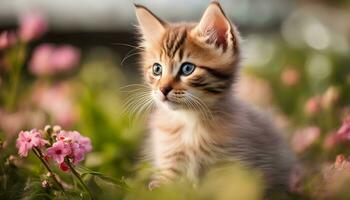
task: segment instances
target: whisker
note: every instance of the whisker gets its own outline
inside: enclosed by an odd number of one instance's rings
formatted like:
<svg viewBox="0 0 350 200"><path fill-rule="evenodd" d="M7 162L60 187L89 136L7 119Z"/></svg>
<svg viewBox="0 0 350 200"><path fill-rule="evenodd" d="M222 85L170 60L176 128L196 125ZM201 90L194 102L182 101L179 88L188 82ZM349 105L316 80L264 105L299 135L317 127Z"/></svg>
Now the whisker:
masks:
<svg viewBox="0 0 350 200"><path fill-rule="evenodd" d="M145 87L149 88L149 86L144 84L130 84L125 86L119 87L122 89L130 87L137 87L135 86L140 87Z"/></svg>
<svg viewBox="0 0 350 200"><path fill-rule="evenodd" d="M141 114L145 113L144 110L148 109L152 103L153 103L153 99L151 98L150 91L137 92L138 91L139 91L144 88L140 88L135 90L136 92L133 94L128 97L123 105L124 109L123 114L129 113L129 120L132 121L135 119L139 119L141 115Z"/></svg>
<svg viewBox="0 0 350 200"><path fill-rule="evenodd" d="M146 100L141 106L138 110L135 116L136 116L136 119L141 119L142 116L146 116L144 114L148 113L148 111L147 111L149 106L152 105L153 101L150 97L149 99Z"/></svg>
<svg viewBox="0 0 350 200"><path fill-rule="evenodd" d="M151 89L148 85L138 84L130 84L132 85L128 85L121 87L120 88L120 92L126 92L130 93L140 91L151 91Z"/></svg>
<svg viewBox="0 0 350 200"><path fill-rule="evenodd" d="M123 90L120 92L125 93L133 93L142 92L143 91L147 92L149 91L144 88L136 88L138 89L127 90L123 91Z"/></svg>
<svg viewBox="0 0 350 200"><path fill-rule="evenodd" d="M141 100L133 107L131 111L132 115L133 118L136 119L140 119L143 114L145 114L145 112L143 112L145 108L145 107L153 100L147 97Z"/></svg>
<svg viewBox="0 0 350 200"><path fill-rule="evenodd" d="M215 121L210 109L209 108L202 100L195 96L189 93L188 93L191 98L195 104L196 104L203 116L205 118L209 121L213 121L215 124Z"/></svg>
<svg viewBox="0 0 350 200"><path fill-rule="evenodd" d="M123 107L127 108L136 102L141 98L147 96L149 96L149 94L145 92L143 93L134 94L128 97L123 104Z"/></svg>
<svg viewBox="0 0 350 200"><path fill-rule="evenodd" d="M131 57L135 55L141 54L141 52L135 52L137 53L133 53L129 55L128 54L122 59L121 64L122 66L126 60Z"/></svg>
<svg viewBox="0 0 350 200"><path fill-rule="evenodd" d="M134 94L128 97L125 102L124 102L122 106L123 106L125 110L129 109L129 107L136 103L137 103L137 101L141 98L149 95L150 94L143 93L141 94Z"/></svg>
<svg viewBox="0 0 350 200"><path fill-rule="evenodd" d="M120 43L113 43L111 44L116 45L130 47L138 49L143 50L143 47L139 46L131 45L132 44Z"/></svg>

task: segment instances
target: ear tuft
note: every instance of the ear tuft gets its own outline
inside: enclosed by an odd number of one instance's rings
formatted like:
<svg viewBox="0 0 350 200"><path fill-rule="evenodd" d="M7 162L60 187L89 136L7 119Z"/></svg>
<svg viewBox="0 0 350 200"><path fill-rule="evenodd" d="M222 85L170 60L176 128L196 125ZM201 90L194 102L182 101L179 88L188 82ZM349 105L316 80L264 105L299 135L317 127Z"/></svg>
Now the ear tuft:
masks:
<svg viewBox="0 0 350 200"><path fill-rule="evenodd" d="M220 5L217 1L212 1L208 7L205 11L201 19L196 28L196 30L200 37L204 37L206 42L210 44L214 43L218 47L222 46L224 50L226 50L231 36L231 31L232 27L230 22L225 15Z"/></svg>
<svg viewBox="0 0 350 200"><path fill-rule="evenodd" d="M134 4L135 8L136 16L142 33L145 40L151 42L157 42L161 37L165 31L165 29L166 23L164 22L144 6L138 4Z"/></svg>

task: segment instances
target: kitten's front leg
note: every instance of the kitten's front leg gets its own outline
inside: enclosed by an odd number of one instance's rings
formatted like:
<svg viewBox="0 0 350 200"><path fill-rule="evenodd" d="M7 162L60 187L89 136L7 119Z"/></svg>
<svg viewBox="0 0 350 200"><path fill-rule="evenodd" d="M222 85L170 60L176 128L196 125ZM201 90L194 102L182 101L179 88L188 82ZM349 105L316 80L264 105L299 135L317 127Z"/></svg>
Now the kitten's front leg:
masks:
<svg viewBox="0 0 350 200"><path fill-rule="evenodd" d="M184 157L184 153L174 152L171 155L163 154L156 158L158 161L158 165L157 167L158 169L151 178L151 180L148 186L150 190L152 190L162 185L169 183L175 179L180 176L182 169L181 171L181 166L183 166Z"/></svg>
<svg viewBox="0 0 350 200"><path fill-rule="evenodd" d="M155 173L151 178L151 180L148 185L148 187L150 190L154 190L154 189L159 187L162 185L167 184L174 180L175 179L180 175L180 171L178 170L174 167L175 168L162 169L156 172Z"/></svg>

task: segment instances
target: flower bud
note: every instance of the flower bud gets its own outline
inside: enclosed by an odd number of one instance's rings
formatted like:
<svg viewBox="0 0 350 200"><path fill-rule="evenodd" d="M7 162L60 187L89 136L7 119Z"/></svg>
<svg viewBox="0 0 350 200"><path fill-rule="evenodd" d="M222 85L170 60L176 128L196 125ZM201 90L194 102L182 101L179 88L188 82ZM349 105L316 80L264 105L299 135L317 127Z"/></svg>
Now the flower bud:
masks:
<svg viewBox="0 0 350 200"><path fill-rule="evenodd" d="M50 135L53 131L52 127L50 125L46 125L44 129L46 133Z"/></svg>
<svg viewBox="0 0 350 200"><path fill-rule="evenodd" d="M56 133L62 130L61 126L57 125L56 124L53 128L53 131Z"/></svg>
<svg viewBox="0 0 350 200"><path fill-rule="evenodd" d="M337 101L339 98L339 90L335 87L332 86L328 88L324 94L323 94L321 103L323 108L327 109L332 107Z"/></svg>
<svg viewBox="0 0 350 200"><path fill-rule="evenodd" d="M48 180L44 180L41 182L41 186L46 189L49 188L50 188L50 184Z"/></svg>
<svg viewBox="0 0 350 200"><path fill-rule="evenodd" d="M47 33L48 25L48 24L44 16L39 13L35 12L31 12L21 17L20 21L19 36L20 37L22 41L27 42L40 38L46 31Z"/></svg>
<svg viewBox="0 0 350 200"><path fill-rule="evenodd" d="M318 96L314 96L316 97L313 97L308 100L307 101L304 108L306 114L310 115L310 116L314 115L320 111L320 97Z"/></svg>
<svg viewBox="0 0 350 200"><path fill-rule="evenodd" d="M290 67L288 67L282 71L281 78L283 84L287 86L293 86L299 83L300 79L300 74L298 70L294 68Z"/></svg>
<svg viewBox="0 0 350 200"><path fill-rule="evenodd" d="M59 166L62 171L67 172L69 170L69 166L64 162L62 162Z"/></svg>
<svg viewBox="0 0 350 200"><path fill-rule="evenodd" d="M9 165L15 166L19 166L20 162L20 160L18 159L19 158L13 155L10 155L8 158L6 163Z"/></svg>
<svg viewBox="0 0 350 200"><path fill-rule="evenodd" d="M16 43L16 37L14 33L12 32L5 31L0 34L0 50L2 49L6 49L10 47Z"/></svg>

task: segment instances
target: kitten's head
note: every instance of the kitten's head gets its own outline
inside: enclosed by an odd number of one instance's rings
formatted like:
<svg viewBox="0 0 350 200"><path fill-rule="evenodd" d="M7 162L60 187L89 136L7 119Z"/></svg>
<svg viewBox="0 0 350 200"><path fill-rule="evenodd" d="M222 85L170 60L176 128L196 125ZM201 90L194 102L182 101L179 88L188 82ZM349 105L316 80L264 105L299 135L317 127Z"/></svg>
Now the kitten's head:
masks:
<svg viewBox="0 0 350 200"><path fill-rule="evenodd" d="M141 44L142 50L142 69L146 83L152 88L152 95L156 102L169 108L174 109L185 108L189 109L200 106L209 106L218 102L224 96L228 94L231 88L238 67L239 55L239 36L236 29L225 15L218 2L214 1L208 6L201 19L198 23L183 23L171 24L163 21L146 8L136 4L136 13L142 37Z"/></svg>

